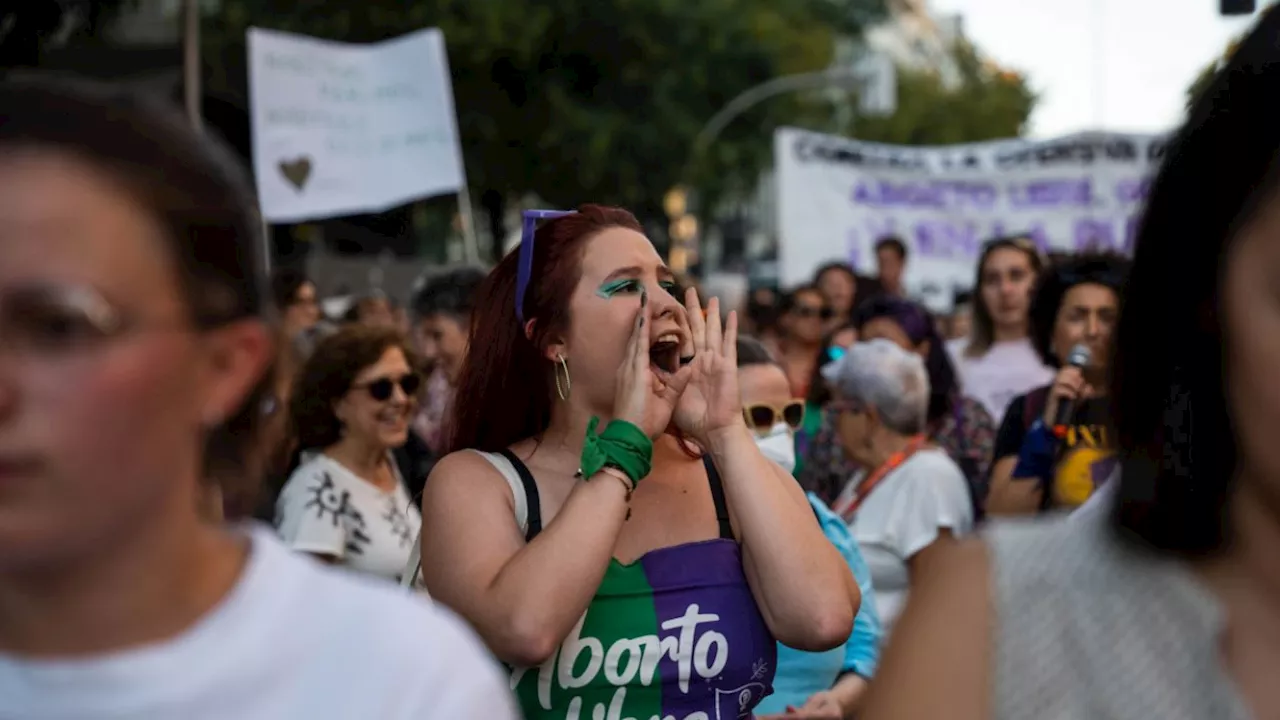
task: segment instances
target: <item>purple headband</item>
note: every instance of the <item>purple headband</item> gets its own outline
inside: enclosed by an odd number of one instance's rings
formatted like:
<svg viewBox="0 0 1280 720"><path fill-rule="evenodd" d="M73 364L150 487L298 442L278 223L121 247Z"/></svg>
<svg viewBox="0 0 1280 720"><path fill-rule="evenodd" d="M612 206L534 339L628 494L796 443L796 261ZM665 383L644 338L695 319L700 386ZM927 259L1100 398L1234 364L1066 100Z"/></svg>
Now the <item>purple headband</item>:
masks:
<svg viewBox="0 0 1280 720"><path fill-rule="evenodd" d="M572 211L540 210L527 210L522 213L522 232L520 244L515 305L518 320L523 326L526 321L523 310L524 299L531 279L533 259L535 233L538 221L557 218L576 213Z"/></svg>

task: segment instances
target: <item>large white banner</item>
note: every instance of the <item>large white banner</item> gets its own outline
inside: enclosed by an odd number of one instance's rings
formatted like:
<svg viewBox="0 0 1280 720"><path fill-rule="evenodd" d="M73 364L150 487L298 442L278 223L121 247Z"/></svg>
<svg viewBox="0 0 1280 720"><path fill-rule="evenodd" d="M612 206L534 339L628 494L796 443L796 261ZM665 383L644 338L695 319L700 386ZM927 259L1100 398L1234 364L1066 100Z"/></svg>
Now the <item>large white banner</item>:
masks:
<svg viewBox="0 0 1280 720"><path fill-rule="evenodd" d="M889 146L786 128L775 133L775 159L777 167L780 275L785 286L807 282L818 266L833 259L852 263L860 272L875 273L875 242L889 235L903 239L909 252L906 281L909 290L935 308L949 307L953 290L972 288L981 244L994 236L1029 234L1043 250L1114 249L1125 253L1131 248L1142 204L1154 171L1165 150L1166 137L1089 133L1045 141L1013 140L939 147Z"/></svg>
<svg viewBox="0 0 1280 720"><path fill-rule="evenodd" d="M463 171L450 78L442 33L432 28L376 44L354 45L254 28L248 34L250 100L255 174L262 212L269 222L295 222L351 214L379 212L420 198L459 191L463 184Z"/></svg>

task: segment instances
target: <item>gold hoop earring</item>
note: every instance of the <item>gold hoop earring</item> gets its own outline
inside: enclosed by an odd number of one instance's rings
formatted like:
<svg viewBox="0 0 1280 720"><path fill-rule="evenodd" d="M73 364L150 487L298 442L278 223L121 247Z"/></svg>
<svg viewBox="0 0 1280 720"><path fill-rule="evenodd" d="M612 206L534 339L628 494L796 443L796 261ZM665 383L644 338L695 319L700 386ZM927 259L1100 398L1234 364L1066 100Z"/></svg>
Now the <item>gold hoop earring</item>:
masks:
<svg viewBox="0 0 1280 720"><path fill-rule="evenodd" d="M553 366L553 372L557 393L561 400L567 400L571 389L571 381L566 361L562 355L557 355L558 366ZM560 369L563 368L564 376L564 383L562 387L560 377Z"/></svg>

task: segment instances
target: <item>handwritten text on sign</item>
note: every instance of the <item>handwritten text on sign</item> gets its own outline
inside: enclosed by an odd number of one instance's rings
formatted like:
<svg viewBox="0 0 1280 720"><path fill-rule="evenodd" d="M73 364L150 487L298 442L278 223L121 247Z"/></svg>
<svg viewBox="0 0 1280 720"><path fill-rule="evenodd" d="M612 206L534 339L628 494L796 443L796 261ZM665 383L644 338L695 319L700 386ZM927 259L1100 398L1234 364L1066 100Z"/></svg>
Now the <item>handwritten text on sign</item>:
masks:
<svg viewBox="0 0 1280 720"><path fill-rule="evenodd" d="M775 136L779 194L780 257L784 284L804 282L820 264L833 260L872 260L874 243L889 234L901 237L909 246L908 285L936 296L923 298L932 305L945 306L953 289L972 286L981 244L994 236L1028 234L1042 249L1072 251L1089 247L1126 252L1132 248L1140 212L1155 167L1166 151L1163 137L1090 134L1043 142L1008 141L936 148L894 147L784 129Z"/></svg>
<svg viewBox="0 0 1280 720"><path fill-rule="evenodd" d="M264 214L270 222L287 222L383 210L418 198L456 191L462 186L462 170L449 77L442 36L437 30L425 30L379 44L362 46L342 44L254 28L249 31L249 49L255 174Z"/></svg>

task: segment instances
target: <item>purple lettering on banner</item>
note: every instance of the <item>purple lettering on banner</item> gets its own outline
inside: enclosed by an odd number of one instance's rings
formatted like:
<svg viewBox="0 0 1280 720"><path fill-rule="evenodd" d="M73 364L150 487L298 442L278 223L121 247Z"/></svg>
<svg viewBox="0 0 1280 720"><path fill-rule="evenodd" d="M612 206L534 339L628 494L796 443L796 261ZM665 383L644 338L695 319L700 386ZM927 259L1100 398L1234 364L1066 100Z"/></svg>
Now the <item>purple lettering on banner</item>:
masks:
<svg viewBox="0 0 1280 720"><path fill-rule="evenodd" d="M1139 179L1129 179L1123 180L1117 183L1115 193L1116 199L1123 204L1128 204L1140 202L1145 200L1149 192L1151 182L1150 178L1141 178Z"/></svg>
<svg viewBox="0 0 1280 720"><path fill-rule="evenodd" d="M863 205L880 208L891 207L902 207L940 209L956 209L967 208L990 209L995 206L997 199L997 190L991 183L972 181L935 181L894 183L889 180L859 182L853 187L852 200L855 205Z"/></svg>
<svg viewBox="0 0 1280 720"><path fill-rule="evenodd" d="M1074 245L1077 252L1089 250L1105 251L1114 250L1118 247L1113 225L1110 221L1090 219L1085 218L1076 221L1074 227Z"/></svg>
<svg viewBox="0 0 1280 720"><path fill-rule="evenodd" d="M1080 179L1064 179L1032 181L1024 184L1010 184L1008 190L1010 201L1014 207L1056 207L1065 206L1088 207L1094 203L1092 180L1088 178Z"/></svg>
<svg viewBox="0 0 1280 720"><path fill-rule="evenodd" d="M925 220L915 224L912 234L916 251L925 257L948 259L968 259L976 257L980 243L977 230L973 222L953 223L941 220Z"/></svg>

